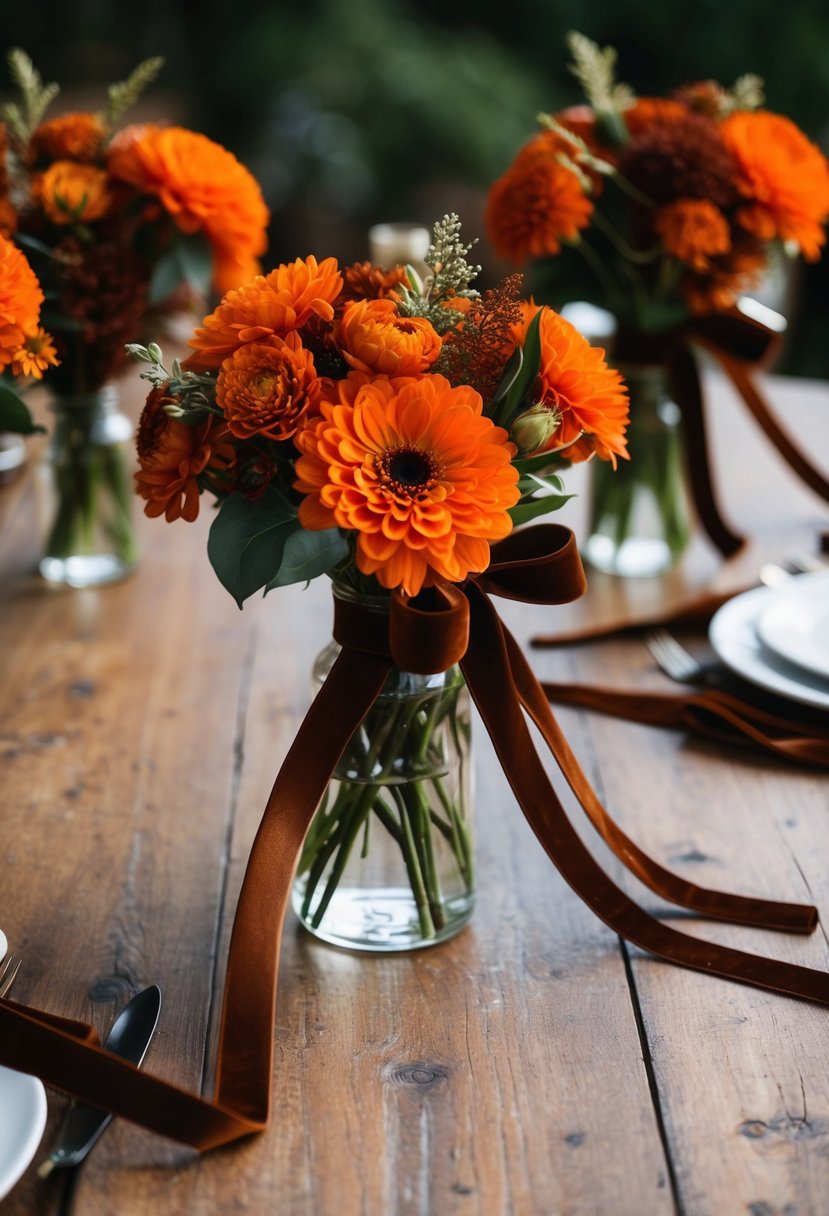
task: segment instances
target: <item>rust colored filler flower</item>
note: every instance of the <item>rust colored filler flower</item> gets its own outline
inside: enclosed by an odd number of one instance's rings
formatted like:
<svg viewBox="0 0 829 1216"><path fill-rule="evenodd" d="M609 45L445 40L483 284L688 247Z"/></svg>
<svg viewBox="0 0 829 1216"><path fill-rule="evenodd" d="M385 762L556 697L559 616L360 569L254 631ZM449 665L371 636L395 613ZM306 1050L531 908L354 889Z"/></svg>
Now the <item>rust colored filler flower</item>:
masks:
<svg viewBox="0 0 829 1216"><path fill-rule="evenodd" d="M203 231L214 250L214 279L217 290L224 292L239 285L258 272L258 259L266 247L266 230L269 214L257 182L233 154L203 135L178 127L133 126L127 128L113 141L110 149L109 168L112 176L158 197L181 231L188 233Z"/></svg>
<svg viewBox="0 0 829 1216"><path fill-rule="evenodd" d="M347 306L339 324L339 348L348 363L353 369L393 376L410 376L427 371L440 355L441 339L429 321L422 317L400 316L394 300L360 300Z"/></svg>
<svg viewBox="0 0 829 1216"><path fill-rule="evenodd" d="M153 518L163 514L169 523L179 518L192 522L197 518L199 510L199 476L207 474L219 477L228 470L234 460L234 451L225 424L212 418L196 426L187 425L169 417L163 408L171 399L164 388L157 388L150 393L140 419L137 437L139 470L135 475L136 491L146 501L145 514Z"/></svg>
<svg viewBox="0 0 829 1216"><path fill-rule="evenodd" d="M605 351L592 347L570 323L550 309L545 308L540 321L541 362L536 391L538 401L552 412L559 425L540 450L550 450L568 445L566 456L577 463L594 454L616 466L616 457L628 458L625 433L629 417L629 401L620 372L605 363ZM523 346L528 325L539 308L525 304L525 323L517 335Z"/></svg>
<svg viewBox="0 0 829 1216"><path fill-rule="evenodd" d="M293 436L306 414L319 397L319 384L312 356L302 345L297 333L290 333L285 340L274 339L274 345L247 344L241 347L223 363L217 379L216 400L224 412L231 433L239 439L248 439L259 435L276 440L284 440Z"/></svg>
<svg viewBox="0 0 829 1216"><path fill-rule="evenodd" d="M535 137L521 150L510 168L490 189L485 220L491 241L498 255L518 265L531 257L554 255L561 251L562 242L575 240L580 230L589 225L593 205L575 174L556 159L565 146L555 133L545 132Z"/></svg>
<svg viewBox="0 0 829 1216"><path fill-rule="evenodd" d="M206 317L189 344L196 351L183 364L190 371L213 371L241 345L251 342L268 343L303 327L314 315L331 322L334 315L333 302L342 290L342 278L335 258L327 258L320 263L312 256L280 266L265 276L256 276L251 283L228 293L213 313Z"/></svg>
<svg viewBox="0 0 829 1216"><path fill-rule="evenodd" d="M738 164L737 186L748 201L738 212L738 220L746 229L765 241L777 238L796 243L806 260L817 261L825 238L824 224L829 216L829 164L823 154L788 118L763 111L735 113L721 124L722 137Z"/></svg>
<svg viewBox="0 0 829 1216"><path fill-rule="evenodd" d="M300 523L311 531L337 526L357 532L357 565L387 588L402 587L410 596L441 580L457 582L488 567L490 542L509 534L512 524L507 510L518 501L517 473L510 460L515 450L504 431L482 415L482 398L466 386L452 387L444 377L434 374L396 386L381 377L362 386L352 406L322 404L322 415L298 433L297 489L306 495L299 508Z"/></svg>

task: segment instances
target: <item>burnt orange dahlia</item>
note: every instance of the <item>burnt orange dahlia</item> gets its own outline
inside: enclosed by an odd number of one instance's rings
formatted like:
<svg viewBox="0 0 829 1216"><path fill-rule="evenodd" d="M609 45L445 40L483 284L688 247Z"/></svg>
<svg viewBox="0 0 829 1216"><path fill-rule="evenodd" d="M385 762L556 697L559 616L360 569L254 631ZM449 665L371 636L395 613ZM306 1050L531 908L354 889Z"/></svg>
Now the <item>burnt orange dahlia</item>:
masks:
<svg viewBox="0 0 829 1216"><path fill-rule="evenodd" d="M258 276L239 289L228 292L214 312L206 317L189 344L196 351L183 362L186 369L197 371L214 370L241 345L249 342L268 343L302 327L315 315L330 322L334 315L333 303L342 289L342 280L335 258L327 258L320 263L311 255L294 263L281 265L264 277Z"/></svg>
<svg viewBox="0 0 829 1216"><path fill-rule="evenodd" d="M48 337L39 326L40 309L44 298L37 278L19 247L0 235L0 370L10 366L15 373L40 377L47 366L56 363L54 347Z"/></svg>
<svg viewBox="0 0 829 1216"><path fill-rule="evenodd" d="M157 196L180 230L189 234L203 231L213 250L215 287L220 293L236 287L255 275L259 268L258 258L266 248L269 213L256 180L232 153L203 135L178 127L161 128L150 125L126 127L110 145L109 168L113 177L131 184L143 192Z"/></svg>
<svg viewBox="0 0 829 1216"><path fill-rule="evenodd" d="M682 293L693 313L698 314L730 308L739 294L751 288L758 280L767 263L767 256L762 241L751 233L735 229L732 233L732 245L728 252L722 256L711 258L705 270L701 272L692 271L682 281Z"/></svg>
<svg viewBox="0 0 829 1216"><path fill-rule="evenodd" d="M413 376L427 371L439 357L441 349L441 339L427 318L400 316L394 300L359 300L346 306L338 325L336 338L339 349L350 366L358 370L392 376Z"/></svg>
<svg viewBox="0 0 829 1216"><path fill-rule="evenodd" d="M567 321L551 309L544 308L540 322L541 362L535 390L536 401L550 409L558 425L540 450L552 450L572 444L563 454L574 461L579 461L594 453L616 466L616 457L628 458L625 433L629 419L629 402L626 389L620 373L606 364L604 350L594 347ZM515 331L519 342L523 346L530 322L539 309L533 302L524 304L525 323Z"/></svg>
<svg viewBox="0 0 829 1216"><path fill-rule="evenodd" d="M640 97L635 100L632 106L624 111L624 121L632 136L637 136L654 123L664 123L684 118L688 112L688 108L682 101L669 98Z"/></svg>
<svg viewBox="0 0 829 1216"><path fill-rule="evenodd" d="M322 404L321 417L308 423L295 440L300 451L295 488L306 495L299 507L299 522L312 531L338 526L357 533L356 561L360 570L388 588L401 588L410 595L442 581L457 582L488 567L490 543L507 535L513 527L507 510L518 501L517 472L510 461L515 449L504 430L482 415L482 398L466 385L454 387L441 375L428 375L398 387L382 376L365 383L356 394L353 406Z"/></svg>
<svg viewBox="0 0 829 1216"><path fill-rule="evenodd" d="M320 384L310 352L303 347L298 335L292 332L284 339L274 339L274 345L247 344L236 350L221 366L216 384L216 401L224 412L230 432L238 438L245 439L261 436L275 440L284 440L292 437L319 397Z"/></svg>
<svg viewBox="0 0 829 1216"><path fill-rule="evenodd" d="M7 237L11 237L17 231L18 223L17 212L7 197L0 197L0 235Z"/></svg>
<svg viewBox="0 0 829 1216"><path fill-rule="evenodd" d="M33 181L32 194L40 203L49 219L56 224L90 223L106 216L112 208L113 198L107 173L96 166L69 160L62 160L54 162Z"/></svg>
<svg viewBox="0 0 829 1216"><path fill-rule="evenodd" d="M99 115L87 112L72 112L43 122L32 133L27 150L29 163L34 164L41 160L56 160L69 159L81 161L91 161L102 152L106 131Z"/></svg>
<svg viewBox="0 0 829 1216"><path fill-rule="evenodd" d="M235 454L226 426L212 417L197 426L187 425L169 417L163 407L172 400L165 386L151 390L140 419L137 436L139 471L135 474L136 492L147 502L144 509L146 516L157 517L164 514L168 522L181 518L193 523L199 512L200 476L221 478L232 466Z"/></svg>
<svg viewBox="0 0 829 1216"><path fill-rule="evenodd" d="M708 116L692 112L675 102L680 112L672 116L663 115L644 126L620 152L618 162L620 173L658 205L674 202L677 198L708 199L721 208L726 208L737 199L734 159L720 136L721 126ZM630 110L625 119L630 119Z"/></svg>
<svg viewBox="0 0 829 1216"><path fill-rule="evenodd" d="M711 258L728 252L731 246L730 228L727 219L720 209L707 199L679 199L659 209L654 218L654 227L668 253L699 271L705 271L710 266Z"/></svg>
<svg viewBox="0 0 829 1216"><path fill-rule="evenodd" d="M764 111L736 112L721 124L722 137L737 163L737 183L740 193L748 202L740 209L737 217L740 224L763 241L776 239L795 242L807 260L816 261L825 240L824 224L829 216L829 164L821 151L788 118Z"/></svg>
<svg viewBox="0 0 829 1216"><path fill-rule="evenodd" d="M529 259L558 254L563 241L575 241L580 230L588 226L594 206L573 172L558 161L557 155L567 147L555 133L546 132L537 136L521 150L512 165L489 189L485 219L488 233L496 254L518 265Z"/></svg>

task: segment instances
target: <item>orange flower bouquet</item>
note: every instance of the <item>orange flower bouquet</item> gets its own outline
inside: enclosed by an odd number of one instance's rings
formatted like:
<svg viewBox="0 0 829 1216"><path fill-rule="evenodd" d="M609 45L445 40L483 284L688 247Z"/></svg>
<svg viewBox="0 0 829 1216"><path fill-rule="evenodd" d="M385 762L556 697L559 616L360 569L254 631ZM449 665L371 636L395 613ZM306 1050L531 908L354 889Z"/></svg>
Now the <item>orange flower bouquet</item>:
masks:
<svg viewBox="0 0 829 1216"><path fill-rule="evenodd" d="M487 227L497 253L518 264L558 258L566 247L582 257L595 278L594 300L612 313L618 324L615 355L631 387L631 464L613 481L597 475L594 523L609 528L588 553L603 566L625 569L624 542L634 522L634 490L648 486L664 519L667 562L683 548L688 533L683 506L676 496L678 449L667 388L660 364L679 332L706 324L701 319L731 309L758 280L778 253L817 260L825 239L824 225L829 214L829 163L791 120L762 109L762 83L757 76L743 76L730 90L710 81L682 86L670 97L637 97L631 88L614 80L615 52L571 33L572 69L583 85L589 103L540 117L541 131L525 145L488 195ZM655 449L648 438L656 433L662 442Z"/></svg>
<svg viewBox="0 0 829 1216"><path fill-rule="evenodd" d="M40 569L48 579L78 585L108 581L129 569L136 559L123 441L132 434L128 420L117 411L112 379L126 366L125 343L157 316L192 297L223 292L255 275L265 245L268 213L255 180L230 152L203 136L182 128L135 125L119 128L122 117L161 69L160 58L142 63L125 82L111 87L101 112L73 112L44 117L59 88L44 83L24 52L13 50L8 63L20 98L5 107L0 132L0 230L27 252L45 292L44 315L56 358L41 361L44 383L51 389L56 416L49 458L53 471L46 553Z"/></svg>
<svg viewBox="0 0 829 1216"><path fill-rule="evenodd" d="M378 615L388 611L391 593L428 598L435 588L463 582L488 568L491 546L517 526L556 509L566 500L554 465L593 457L613 463L626 456L627 398L620 375L561 316L521 298L518 275L479 296L456 216L436 224L424 283L406 266L385 273L367 262L339 269L334 259L300 258L229 292L195 332L188 359L167 369L158 345L131 347L152 387L139 425L137 490L149 515L194 521L205 491L220 504L209 533L208 553L216 574L240 605L253 593L329 574L338 600L367 602ZM437 677L401 673L385 689L348 747L306 841L295 902L302 921L322 937L371 949L398 948L441 939L459 928L471 911L473 879L465 796L467 723L462 679L456 668ZM384 845L401 860L405 874L387 898L376 868ZM359 836L363 879L351 878L346 866ZM316 674L321 680L337 647L321 655Z"/></svg>

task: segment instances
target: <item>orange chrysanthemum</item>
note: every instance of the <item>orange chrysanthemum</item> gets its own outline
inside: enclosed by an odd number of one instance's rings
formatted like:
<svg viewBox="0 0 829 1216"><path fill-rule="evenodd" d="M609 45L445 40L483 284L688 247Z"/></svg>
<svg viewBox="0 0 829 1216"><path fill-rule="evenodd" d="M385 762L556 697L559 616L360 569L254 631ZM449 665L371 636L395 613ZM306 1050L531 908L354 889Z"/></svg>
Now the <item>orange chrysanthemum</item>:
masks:
<svg viewBox="0 0 829 1216"><path fill-rule="evenodd" d="M439 357L442 343L440 337L426 318L401 316L393 299L359 301L349 304L345 309L338 325L337 342L343 356L350 366L358 370L392 376L413 376L427 371Z"/></svg>
<svg viewBox="0 0 829 1216"><path fill-rule="evenodd" d="M313 255L286 265L281 265L264 277L258 276L250 283L227 294L215 311L207 317L190 342L196 353L188 357L183 365L189 370L200 371L214 370L241 345L248 342L267 343L305 325L313 315L330 322L335 314L332 304L342 289L342 280L335 258L328 258L319 263Z"/></svg>
<svg viewBox="0 0 829 1216"><path fill-rule="evenodd" d="M200 477L222 479L233 463L235 454L225 424L213 418L196 426L187 425L169 417L163 408L171 399L164 386L150 392L140 419L137 436L139 471L135 474L136 492L146 500L145 514L153 518L164 514L168 522L181 518L193 523L199 512Z"/></svg>
<svg viewBox="0 0 829 1216"><path fill-rule="evenodd" d="M454 387L441 375L431 375L396 384L381 376L363 384L351 405L321 405L322 417L307 424L295 441L300 450L295 487L306 496L299 507L299 519L305 529L316 530L337 526L356 532L358 568L388 588L400 587L410 595L441 581L457 582L488 567L490 542L506 536L512 527L508 509L518 501L517 473L510 460L515 450L504 431L482 415L482 398L466 385Z"/></svg>
<svg viewBox="0 0 829 1216"><path fill-rule="evenodd" d="M486 226L493 245L499 256L518 264L530 259L560 253L562 242L575 240L580 230L588 226L594 208L576 175L558 161L557 155L566 147L553 132L544 132L525 145L509 169L490 187L486 211Z"/></svg>
<svg viewBox="0 0 829 1216"><path fill-rule="evenodd" d="M706 199L679 199L659 209L654 219L654 227L668 253L700 272L707 270L711 263L711 258L728 252L731 246L730 228L725 215L715 204Z"/></svg>
<svg viewBox="0 0 829 1216"><path fill-rule="evenodd" d="M705 272L692 272L682 280L682 293L692 312L698 314L727 309L733 305L737 296L755 285L767 264L767 257L761 241L750 233L737 230L732 234L732 247L725 255L711 260Z"/></svg>
<svg viewBox="0 0 829 1216"><path fill-rule="evenodd" d="M46 367L56 363L55 351L50 338L39 328L39 316L44 297L36 276L22 252L11 242L0 236L0 370L10 367L15 374L31 375L39 379Z"/></svg>
<svg viewBox="0 0 829 1216"><path fill-rule="evenodd" d="M404 266L397 266L390 269L384 269L366 260L343 268L343 288L337 306L357 300L366 299L379 299L394 296L395 289L407 282L407 274Z"/></svg>
<svg viewBox="0 0 829 1216"><path fill-rule="evenodd" d="M558 425L540 450L552 450L567 446L567 459L580 461L595 453L600 459L609 460L615 468L617 457L628 458L625 433L629 418L629 401L622 377L617 370L608 366L602 349L592 347L572 325L551 309L545 307L540 322L541 359L535 399L552 411ZM539 309L533 302L524 303L524 324L515 331L519 342L523 346L529 324Z"/></svg>
<svg viewBox="0 0 829 1216"><path fill-rule="evenodd" d="M222 365L217 379L216 398L225 415L231 433L238 438L245 439L261 436L275 440L284 440L293 436L308 412L313 408L319 398L320 386L311 353L303 347L298 335L293 331L284 339L274 339L273 345L246 344L235 351Z"/></svg>
<svg viewBox="0 0 829 1216"><path fill-rule="evenodd" d="M107 173L98 167L69 160L58 160L51 165L33 181L33 194L40 202L47 216L56 224L89 223L102 218L111 210L113 199Z"/></svg>
<svg viewBox="0 0 829 1216"><path fill-rule="evenodd" d="M181 231L187 233L204 232L214 251L214 284L221 293L237 287L255 275L259 269L258 259L266 247L266 230L269 214L257 182L232 153L203 135L178 127L133 126L125 129L110 145L109 167L112 175L158 197Z"/></svg>
<svg viewBox="0 0 829 1216"><path fill-rule="evenodd" d="M41 123L32 134L28 147L28 158L31 165L42 159L53 161L67 159L82 161L91 161L102 151L106 132L100 117L90 112L76 112L65 114Z"/></svg>
<svg viewBox="0 0 829 1216"><path fill-rule="evenodd" d="M748 202L740 210L737 217L742 226L765 242L775 239L795 242L807 260L816 261L825 240L824 224L829 216L829 163L820 150L788 118L764 111L736 112L721 124L722 137L738 165L737 186Z"/></svg>

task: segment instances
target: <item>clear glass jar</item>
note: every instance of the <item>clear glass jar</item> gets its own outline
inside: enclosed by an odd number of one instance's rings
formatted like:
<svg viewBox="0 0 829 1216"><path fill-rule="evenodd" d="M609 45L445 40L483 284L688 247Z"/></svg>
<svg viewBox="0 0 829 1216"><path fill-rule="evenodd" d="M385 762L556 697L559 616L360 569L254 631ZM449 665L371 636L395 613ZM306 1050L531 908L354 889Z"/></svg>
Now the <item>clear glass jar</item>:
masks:
<svg viewBox="0 0 829 1216"><path fill-rule="evenodd" d="M607 461L591 461L589 536L581 551L592 566L606 573L639 578L664 574L678 562L690 539L689 502L685 473L680 410L668 391L666 369L661 363L619 365L630 395L629 461L619 461L615 471Z"/></svg>
<svg viewBox="0 0 829 1216"><path fill-rule="evenodd" d="M121 578L131 571L139 559L133 523L133 491L131 474L133 425L119 409L116 387L107 385L97 391L75 396L56 395L53 399L54 425L38 470L37 479L43 537L43 555L38 569L48 582L75 587L99 586Z"/></svg>
<svg viewBox="0 0 829 1216"><path fill-rule="evenodd" d="M470 918L474 902L474 868L471 808L470 714L467 688L458 667L426 677L393 669L377 700L348 744L309 829L295 880L291 904L303 925L316 936L334 945L365 951L401 951L437 944L456 934ZM334 641L319 654L313 669L314 692L320 687L340 650ZM382 614L385 602L378 596L371 609ZM336 588L334 594L354 594Z"/></svg>

